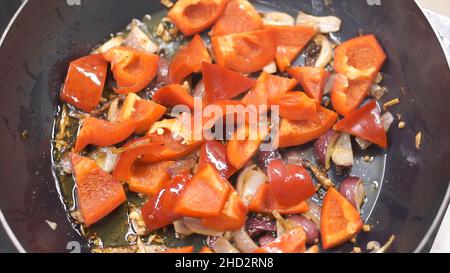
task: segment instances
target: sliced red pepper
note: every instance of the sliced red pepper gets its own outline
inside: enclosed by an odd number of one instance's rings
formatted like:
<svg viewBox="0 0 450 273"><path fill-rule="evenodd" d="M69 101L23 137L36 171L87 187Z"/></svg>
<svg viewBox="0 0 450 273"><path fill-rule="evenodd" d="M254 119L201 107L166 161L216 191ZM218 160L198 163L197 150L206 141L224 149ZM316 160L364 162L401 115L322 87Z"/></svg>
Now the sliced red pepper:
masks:
<svg viewBox="0 0 450 273"><path fill-rule="evenodd" d="M168 171L175 163L174 161L165 161L154 163L146 163L138 160L133 163L131 170L130 177L127 182L130 191L146 194L151 196L157 194L162 187L169 182L170 178Z"/></svg>
<svg viewBox="0 0 450 273"><path fill-rule="evenodd" d="M207 103L211 103L220 100L226 100L231 99L237 96L251 88L257 82L254 80L249 78L242 75L238 73L219 66L214 64L202 63L202 69L203 81L205 88L205 96Z"/></svg>
<svg viewBox="0 0 450 273"><path fill-rule="evenodd" d="M172 84L161 88L153 95L153 99L157 102L170 107L174 107L178 105L184 105L188 107L193 110L194 108L194 99L185 87L178 84Z"/></svg>
<svg viewBox="0 0 450 273"><path fill-rule="evenodd" d="M163 106L152 101L142 99L134 93L129 93L126 98L119 113L117 118L119 122L124 122L128 119L132 118L136 123L136 129L134 133L141 134L149 130L152 124L159 120L163 116L167 110L167 108Z"/></svg>
<svg viewBox="0 0 450 273"><path fill-rule="evenodd" d="M279 95L273 99L269 100L270 104L279 106L279 113L281 117L290 120L310 120L314 118L317 114L317 107L318 103L313 99L309 98L305 93L293 91L294 92L289 92L283 93Z"/></svg>
<svg viewBox="0 0 450 273"><path fill-rule="evenodd" d="M222 66L241 73L250 73L258 71L275 59L277 45L275 35L273 30L269 29L259 30L250 32L238 33L212 37L211 40L212 48L218 65Z"/></svg>
<svg viewBox="0 0 450 273"><path fill-rule="evenodd" d="M293 90L297 84L296 80L268 74L264 72L259 76L255 85L246 95L241 101L247 105L256 105L254 106L263 105L268 105L268 100L274 98L280 94Z"/></svg>
<svg viewBox="0 0 450 273"><path fill-rule="evenodd" d="M113 88L115 92L121 94L136 93L142 90L149 85L156 75L159 61L159 56L157 55L135 50L127 47L114 47L104 54L104 58L110 62L114 78L117 84L117 88Z"/></svg>
<svg viewBox="0 0 450 273"><path fill-rule="evenodd" d="M335 78L335 83L339 88L333 88L331 96L333 106L337 112L344 116L355 110L362 102L368 94L371 85L386 59L386 55L374 35L365 35L347 41L338 46L335 51L334 58L334 67L337 73L343 74L348 79L348 84L342 84L343 79ZM348 88L341 88L345 86Z"/></svg>
<svg viewBox="0 0 450 273"><path fill-rule="evenodd" d="M113 171L113 176L117 179L127 182L130 181L132 173L132 165L136 160L144 155L157 159L164 148L162 143L153 142L151 138L147 137L143 137L143 138L132 140L122 147L123 150L120 154Z"/></svg>
<svg viewBox="0 0 450 273"><path fill-rule="evenodd" d="M162 253L174 253L178 254L183 253L193 253L194 249L194 246L187 246L183 247L175 248L170 248L166 250L161 252Z"/></svg>
<svg viewBox="0 0 450 273"><path fill-rule="evenodd" d="M77 187L77 200L81 215L85 225L89 226L95 223L110 213L126 200L126 196L120 181L116 179L104 171L92 160L71 152L70 156L74 177Z"/></svg>
<svg viewBox="0 0 450 273"><path fill-rule="evenodd" d="M223 13L229 0L179 0L171 9L167 15L186 37L194 34L199 33L213 25Z"/></svg>
<svg viewBox="0 0 450 273"><path fill-rule="evenodd" d="M270 243L266 245L255 250L254 253L304 253L306 250L306 236L305 231L301 228L296 228L284 234Z"/></svg>
<svg viewBox="0 0 450 273"><path fill-rule="evenodd" d="M229 34L234 33L246 32L260 29L264 26L261 18L258 13L252 5L246 0L231 0L227 5L225 10L223 14L215 24L209 34L212 36L216 35L217 36Z"/></svg>
<svg viewBox="0 0 450 273"><path fill-rule="evenodd" d="M301 145L311 141L321 136L327 131L332 128L336 121L338 117L336 113L323 107L319 107L317 114L313 119L301 121L290 121L285 119L281 119L280 123L279 132L279 147L283 148L288 147Z"/></svg>
<svg viewBox="0 0 450 273"><path fill-rule="evenodd" d="M232 189L224 208L220 216L216 217L204 218L202 220L202 225L207 228L218 231L231 231L240 229L245 224L246 220L246 216L248 212L247 208L244 204L236 191Z"/></svg>
<svg viewBox="0 0 450 273"><path fill-rule="evenodd" d="M306 169L298 165L286 164L279 160L273 160L268 166L267 172L269 177L270 187L273 196L278 203L283 206L294 206L314 195L316 190L310 175Z"/></svg>
<svg viewBox="0 0 450 273"><path fill-rule="evenodd" d="M363 229L363 223L358 212L354 206L349 202L334 188L329 188L324 199L321 212L321 231L322 245L324 249L329 249L344 243L352 238Z"/></svg>
<svg viewBox="0 0 450 273"><path fill-rule="evenodd" d="M164 132L161 136L157 133L153 133L146 135L152 142L157 143L163 143L163 149L156 159L154 156L144 156L142 159L144 162L151 163L168 160L175 160L188 155L199 149L204 141L196 141L192 143L186 144L181 140L174 139L170 130L164 130Z"/></svg>
<svg viewBox="0 0 450 273"><path fill-rule="evenodd" d="M237 169L240 169L246 165L251 159L255 154L258 150L262 142L265 137L265 133L250 131L253 129L252 126L240 126L236 131L232 137L227 143L226 152L228 160L233 167ZM246 139L239 139L243 137Z"/></svg>
<svg viewBox="0 0 450 273"><path fill-rule="evenodd" d="M174 209L176 203L184 189L185 186L190 179L190 176L186 173L187 174L180 175L173 177L171 181L159 191L159 193L151 197L144 205L141 209L142 216L149 231L153 231L159 229L168 225L181 218L182 216L175 212Z"/></svg>
<svg viewBox="0 0 450 273"><path fill-rule="evenodd" d="M277 202L271 191L269 184L265 183L260 186L260 187L248 206L249 211L256 213L272 213L274 210L283 215L294 214L300 214L308 211L308 207L307 202L303 201L293 206L283 206Z"/></svg>
<svg viewBox="0 0 450 273"><path fill-rule="evenodd" d="M279 67L280 72L285 72L287 68L289 68L293 63L303 49L304 48L293 46L283 46L279 45L277 49L276 59L275 59L278 69Z"/></svg>
<svg viewBox="0 0 450 273"><path fill-rule="evenodd" d="M312 27L298 25L294 26L274 26L270 25L265 28L274 30L277 43L278 47L277 48L276 60L279 67L280 71L284 72L287 67L289 67L298 55L315 35L317 31Z"/></svg>
<svg viewBox="0 0 450 273"><path fill-rule="evenodd" d="M101 55L88 55L70 63L68 71L63 88L60 95L61 100L65 101L84 111L89 112L93 110L97 106L100 101L107 73L107 63Z"/></svg>
<svg viewBox="0 0 450 273"><path fill-rule="evenodd" d="M208 163L216 168L219 173L226 178L228 178L236 172L236 169L228 162L226 154L226 145L221 143L217 141L208 141L203 144L201 149L198 163L198 167L201 168Z"/></svg>
<svg viewBox="0 0 450 273"><path fill-rule="evenodd" d="M324 92L324 89L328 79L330 77L330 73L323 68L307 67L292 67L287 70L288 74L296 79L304 89L307 94L312 98L313 98L319 103L321 103Z"/></svg>
<svg viewBox="0 0 450 273"><path fill-rule="evenodd" d="M175 211L179 214L184 216L201 218L206 217L216 217L221 215L230 192L230 184L217 172L215 168L208 164L206 164L203 168L199 170L187 185L184 191L175 205Z"/></svg>
<svg viewBox="0 0 450 273"><path fill-rule="evenodd" d="M379 109L375 100L370 101L370 102L359 109L349 114L343 119L338 122L334 125L334 130L346 132L347 133L369 141L378 145L383 148L387 148L387 136L381 118L380 109Z"/></svg>
<svg viewBox="0 0 450 273"><path fill-rule="evenodd" d="M82 123L80 130L79 130L74 150L75 152L79 152L85 148L86 146L90 144L103 147L106 147L114 145L123 141L130 137L136 129L136 123L133 119L129 119L125 121L112 123L110 122L92 117L88 116Z"/></svg>
<svg viewBox="0 0 450 273"><path fill-rule="evenodd" d="M173 84L181 84L184 79L191 74L200 72L202 62L211 63L212 61L207 48L203 40L199 35L195 35L190 42L182 46L172 60L169 66L169 82Z"/></svg>

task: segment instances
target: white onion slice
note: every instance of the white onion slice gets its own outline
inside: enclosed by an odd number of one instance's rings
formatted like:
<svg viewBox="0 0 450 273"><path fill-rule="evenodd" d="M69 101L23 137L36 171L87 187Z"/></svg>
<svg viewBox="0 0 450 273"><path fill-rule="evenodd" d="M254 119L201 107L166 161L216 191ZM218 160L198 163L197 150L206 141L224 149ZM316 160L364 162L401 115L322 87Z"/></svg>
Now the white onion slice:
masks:
<svg viewBox="0 0 450 273"><path fill-rule="evenodd" d="M118 159L118 154L113 152L112 148L110 147L101 147L97 149L92 153L91 153L89 157L94 160L101 169L108 173L112 172Z"/></svg>
<svg viewBox="0 0 450 273"><path fill-rule="evenodd" d="M262 16L263 23L266 25L274 25L289 26L293 26L295 22L294 18L288 14L287 13L279 12L267 12L269 13L264 13Z"/></svg>
<svg viewBox="0 0 450 273"><path fill-rule="evenodd" d="M263 72L267 73L268 74L273 74L277 72L277 66L275 62L276 61L272 61L263 68Z"/></svg>
<svg viewBox="0 0 450 273"><path fill-rule="evenodd" d="M243 170L240 174L237 180L237 191L242 200L247 207L253 198L256 194L260 186L268 180L267 176L263 172L256 168L256 165L251 165Z"/></svg>
<svg viewBox="0 0 450 273"><path fill-rule="evenodd" d="M236 248L227 240L222 236L218 236L218 239L217 237L213 247L213 251L216 253L240 253L240 251Z"/></svg>
<svg viewBox="0 0 450 273"><path fill-rule="evenodd" d="M238 230L233 232L233 241L237 248L243 253L253 253L258 247L255 242L251 239L246 230L245 226L243 227L242 227Z"/></svg>
<svg viewBox="0 0 450 273"><path fill-rule="evenodd" d="M349 134L343 133L339 138L336 143L333 150L332 157L333 162L338 166L343 167L352 167L354 163L354 159L352 147L351 143L351 139Z"/></svg>
<svg viewBox="0 0 450 273"><path fill-rule="evenodd" d="M193 232L201 235L210 236L221 236L225 233L223 232L217 231L206 228L201 224L201 219L197 218L185 217L180 220L188 229L189 229Z"/></svg>
<svg viewBox="0 0 450 273"><path fill-rule="evenodd" d="M188 236L194 233L192 230L187 227L184 223L179 220L174 222L173 223L175 232L180 235L187 236Z"/></svg>
<svg viewBox="0 0 450 273"><path fill-rule="evenodd" d="M315 43L321 47L321 50L317 59L314 66L319 68L323 68L327 66L331 61L332 60L333 50L332 45L328 38L323 35L317 35L315 39L314 38Z"/></svg>
<svg viewBox="0 0 450 273"><path fill-rule="evenodd" d="M137 25L133 25L130 32L124 41L124 44L132 48L150 53L154 53L159 50L158 49L158 45L153 42Z"/></svg>
<svg viewBox="0 0 450 273"><path fill-rule="evenodd" d="M310 26L315 27L322 33L329 33L336 32L340 30L342 21L338 18L334 16L325 16L323 17L313 16L300 11L297 17L296 24L299 25L306 25Z"/></svg>

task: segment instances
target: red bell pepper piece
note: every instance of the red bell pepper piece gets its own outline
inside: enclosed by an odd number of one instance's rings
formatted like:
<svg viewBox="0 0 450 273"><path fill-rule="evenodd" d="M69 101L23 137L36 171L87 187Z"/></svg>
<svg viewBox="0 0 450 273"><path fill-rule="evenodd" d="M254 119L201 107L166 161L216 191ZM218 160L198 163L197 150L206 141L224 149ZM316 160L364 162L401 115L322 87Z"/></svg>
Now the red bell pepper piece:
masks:
<svg viewBox="0 0 450 273"><path fill-rule="evenodd" d="M203 40L199 35L195 35L190 42L182 46L172 60L169 66L169 82L173 84L181 84L184 79L191 74L200 72L201 68L201 64L204 62L209 63L213 62L211 58Z"/></svg>
<svg viewBox="0 0 450 273"><path fill-rule="evenodd" d="M349 114L343 119L339 121L334 125L334 129L338 131L342 131L347 133L369 141L378 145L383 148L387 148L387 136L381 118L380 111L375 100L370 101L370 102L359 109Z"/></svg>
<svg viewBox="0 0 450 273"><path fill-rule="evenodd" d="M168 130L164 130L164 134L160 135L156 133L147 134L147 137L155 143L159 143L163 144L163 149L156 159L154 156L143 156L142 160L145 162L150 163L167 160L175 160L188 155L199 149L204 141L197 141L188 144L182 143L182 140L178 140L173 138L172 133Z"/></svg>
<svg viewBox="0 0 450 273"><path fill-rule="evenodd" d="M207 103L211 103L220 100L226 100L231 99L237 96L251 88L257 82L254 80L249 78L242 75L238 73L216 65L207 63L202 63L202 69L203 81L205 88L205 96Z"/></svg>
<svg viewBox="0 0 450 273"><path fill-rule="evenodd" d="M316 33L316 29L312 27L296 25L297 26L274 26L270 25L265 28L274 30L277 42L278 48L277 46L276 60L279 67L280 71L284 72L287 67L289 67L298 55L304 48L310 40L314 37Z"/></svg>
<svg viewBox="0 0 450 273"><path fill-rule="evenodd" d="M175 248L170 248L166 250L161 252L162 253L174 253L178 254L183 253L193 253L194 249L194 246L187 246L183 247Z"/></svg>
<svg viewBox="0 0 450 273"><path fill-rule="evenodd" d="M117 84L117 88L113 88L115 92L121 94L136 93L148 86L156 75L159 61L159 56L157 55L135 50L127 47L114 47L104 54L103 55L106 60L110 62L114 78Z"/></svg>
<svg viewBox="0 0 450 273"><path fill-rule="evenodd" d="M319 107L317 114L313 119L301 121L290 121L285 119L281 119L280 123L279 132L279 147L283 148L288 147L301 145L311 141L323 135L327 131L332 128L336 121L338 117L336 113L323 107Z"/></svg>
<svg viewBox="0 0 450 273"><path fill-rule="evenodd" d="M70 158L75 180L77 187L77 198L81 216L86 226L89 226L95 223L110 213L126 200L126 197L121 182L104 171L92 160L74 153L70 153Z"/></svg>
<svg viewBox="0 0 450 273"><path fill-rule="evenodd" d="M290 120L310 120L314 118L317 114L317 108L318 103L313 99L309 98L305 93L301 92L294 91L290 92L283 93L279 95L273 99L269 100L270 104L279 106L279 113L281 117Z"/></svg>
<svg viewBox="0 0 450 273"><path fill-rule="evenodd" d="M294 206L306 200L310 197L315 194L315 188L310 175L306 169L297 165L285 164L280 160L274 160L268 165L268 169L267 171L269 179L271 192L277 203L283 206Z"/></svg>
<svg viewBox="0 0 450 273"><path fill-rule="evenodd" d="M190 95L185 87L178 84L172 84L161 88L153 95L153 99L157 102L170 107L174 107L178 105L184 105L188 107L193 110L194 108L194 99L191 94Z"/></svg>
<svg viewBox="0 0 450 273"><path fill-rule="evenodd" d="M307 67L292 67L286 70L288 71L289 75L296 79L304 89L307 94L312 98L313 98L319 103L321 103L324 92L324 89L328 79L330 77L330 73L323 68Z"/></svg>
<svg viewBox="0 0 450 273"><path fill-rule="evenodd" d="M268 105L268 100L274 98L280 94L293 90L297 84L296 80L268 74L263 72L259 77L255 85L246 95L241 101L247 105L256 105L254 106L263 105Z"/></svg>
<svg viewBox="0 0 450 273"><path fill-rule="evenodd" d="M217 141L208 141L203 144L201 149L198 164L198 168L202 168L207 164L209 164L217 169L217 170L223 177L228 178L236 172L236 169L231 165L227 159L226 150L226 145L221 143Z"/></svg>
<svg viewBox="0 0 450 273"><path fill-rule="evenodd" d="M119 113L117 118L119 122L124 122L128 119L132 118L136 123L136 129L134 133L141 134L149 130L152 124L159 120L165 113L167 109L163 106L152 101L142 99L134 93L129 93L126 98Z"/></svg>
<svg viewBox="0 0 450 273"><path fill-rule="evenodd" d="M266 134L261 132L251 132L253 126L246 126L244 125L239 127L233 135L231 139L227 143L226 152L228 160L232 166L238 170L245 166L248 161L255 155L259 148ZM243 137L246 139L239 139Z"/></svg>
<svg viewBox="0 0 450 273"><path fill-rule="evenodd" d="M274 31L270 29L266 29L264 30L258 30L250 32L238 33L231 34L220 36L215 36L211 38L212 48L218 65L222 66L241 73L250 73L258 71L271 62L275 57L277 45Z"/></svg>
<svg viewBox="0 0 450 273"><path fill-rule="evenodd" d="M181 31L186 36L190 36L194 34L199 33L213 25L223 13L229 0L178 0L168 13L168 16Z"/></svg>
<svg viewBox="0 0 450 273"><path fill-rule="evenodd" d="M131 167L130 177L127 182L130 191L146 194L151 196L157 194L164 185L169 182L170 178L168 171L175 163L174 161L165 161L154 163L147 163L136 160Z"/></svg>
<svg viewBox="0 0 450 273"><path fill-rule="evenodd" d="M89 55L71 62L69 68L61 94L60 93L61 100L65 101L84 111L89 112L93 110L97 106L100 101L107 73L107 63L101 55Z"/></svg>
<svg viewBox="0 0 450 273"><path fill-rule="evenodd" d="M207 228L214 230L221 231L228 231L237 230L241 228L245 224L246 220L246 216L248 212L247 208L242 201L236 191L233 188L223 210L220 216L207 218L202 218L202 225Z"/></svg>
<svg viewBox="0 0 450 273"><path fill-rule="evenodd" d="M190 179L190 176L188 174L184 174L173 177L171 181L159 191L159 193L151 197L144 205L141 209L142 216L149 231L153 231L159 229L168 225L181 218L182 216L174 211L174 208L176 203L183 191L186 184Z"/></svg>
<svg viewBox="0 0 450 273"><path fill-rule="evenodd" d="M347 41L338 46L335 51L334 60L334 67L337 73L343 74L347 78L348 82L346 85L342 83L344 79L335 78L335 83L341 88L333 88L331 95L332 103L335 110L342 115L346 115L355 110L362 102L366 97L371 86L386 59L386 55L374 35L365 35Z"/></svg>
<svg viewBox="0 0 450 273"><path fill-rule="evenodd" d="M213 217L220 216L223 210L229 195L230 189L229 183L217 172L215 168L208 164L207 164L201 169L197 173L186 186L185 189L177 202L175 206L175 212L184 216L201 218L206 217Z"/></svg>
<svg viewBox="0 0 450 273"><path fill-rule="evenodd" d="M301 228L296 228L284 234L270 243L266 245L255 250L254 253L304 253L306 250L306 236L305 231Z"/></svg>
<svg viewBox="0 0 450 273"><path fill-rule="evenodd" d="M246 0L231 0L227 5L225 10L223 14L219 19L214 25L210 33L208 33L212 36L217 36L229 34L234 33L246 32L260 29L264 26L261 18L258 13L252 5Z"/></svg>
<svg viewBox="0 0 450 273"><path fill-rule="evenodd" d="M354 206L334 188L329 188L324 199L321 212L321 231L322 245L324 249L329 249L337 246L349 240L362 230L363 223L357 210Z"/></svg>
<svg viewBox="0 0 450 273"><path fill-rule="evenodd" d="M122 147L123 150L120 154L113 171L113 176L117 179L127 182L130 181L132 173L132 166L135 161L144 155L157 159L159 155L163 150L163 144L152 141L152 139L148 137L144 137L138 139L132 140Z"/></svg>
<svg viewBox="0 0 450 273"><path fill-rule="evenodd" d="M80 130L79 130L74 150L75 152L79 152L85 148L86 146L90 144L103 147L114 145L123 141L127 139L136 129L136 123L133 119L129 119L125 121L121 122L116 122L114 123L92 117L88 116L82 123Z"/></svg>
<svg viewBox="0 0 450 273"><path fill-rule="evenodd" d="M273 194L270 188L270 184L264 183L266 184L262 184L251 201L248 207L249 211L256 213L272 213L274 210L283 215L294 214L300 214L308 211L308 206L306 201L302 201L297 204L293 206L284 206L278 203Z"/></svg>

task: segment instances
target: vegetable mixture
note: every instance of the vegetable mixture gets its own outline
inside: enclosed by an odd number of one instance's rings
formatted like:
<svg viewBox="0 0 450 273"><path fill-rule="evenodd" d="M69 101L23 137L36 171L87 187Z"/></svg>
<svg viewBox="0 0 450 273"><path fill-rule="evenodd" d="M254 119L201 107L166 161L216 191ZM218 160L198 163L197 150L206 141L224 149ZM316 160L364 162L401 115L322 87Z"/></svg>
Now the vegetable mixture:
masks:
<svg viewBox="0 0 450 273"><path fill-rule="evenodd" d="M258 12L248 0L180 0L175 3L163 1L171 10L160 20L147 16L141 21L134 19L124 32L119 33L87 55L71 62L60 95L61 100L54 143L54 160L65 203L75 226L88 239L93 252L302 253L313 253L334 248L355 239L359 232L370 232L371 226L365 225L360 215L365 198L364 182L361 177L347 176L354 163L352 137L363 151L373 144L383 149L388 147L387 132L394 118L389 112L382 113L377 101L385 92L380 71L387 57L377 38L371 34L361 35L341 43L329 38L329 33L340 31L342 21L335 16L317 17L300 11L296 19L283 12ZM290 149L314 141L314 161L300 156L285 156ZM333 170L345 178L339 185L328 176ZM383 248L375 241L373 251L385 251L393 241L392 237ZM303 66L293 65L301 54L305 59ZM210 106L223 111L219 114L207 113ZM176 240L184 242L176 248L172 242ZM200 128L191 126L200 119ZM268 145L269 136L277 140Z"/></svg>

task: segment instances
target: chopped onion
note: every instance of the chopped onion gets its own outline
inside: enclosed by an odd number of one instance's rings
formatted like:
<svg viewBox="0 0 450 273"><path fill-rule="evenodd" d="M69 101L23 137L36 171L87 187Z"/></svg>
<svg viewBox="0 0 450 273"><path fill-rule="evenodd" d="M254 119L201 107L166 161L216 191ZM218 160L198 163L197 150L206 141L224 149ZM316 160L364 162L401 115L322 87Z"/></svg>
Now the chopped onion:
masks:
<svg viewBox="0 0 450 273"><path fill-rule="evenodd" d="M277 72L277 66L275 62L273 61L272 61L263 68L263 72L267 73L268 74L273 74Z"/></svg>
<svg viewBox="0 0 450 273"><path fill-rule="evenodd" d="M113 148L111 147L102 147L97 149L92 153L91 153L89 157L94 160L101 169L108 173L112 172L118 159L118 154L113 152Z"/></svg>
<svg viewBox="0 0 450 273"><path fill-rule="evenodd" d="M113 37L103 44L101 45L92 52L95 54L101 54L105 53L111 49L115 47L119 46L123 44L124 40L122 36L117 36Z"/></svg>
<svg viewBox="0 0 450 273"><path fill-rule="evenodd" d="M354 163L354 159L350 135L343 132L337 141L334 147L332 155L332 159L335 164L340 167L352 167Z"/></svg>
<svg viewBox="0 0 450 273"><path fill-rule="evenodd" d="M109 106L107 114L107 118L109 122L115 122L117 118L118 114L119 97L118 99L118 97L113 100L112 101Z"/></svg>
<svg viewBox="0 0 450 273"><path fill-rule="evenodd" d="M277 238L271 233L266 233L265 235L261 236L258 240L258 242L261 247L265 246L275 240Z"/></svg>
<svg viewBox="0 0 450 273"><path fill-rule="evenodd" d="M380 100L387 92L388 91L386 87L383 86L383 87L378 84L374 83L376 84L372 84L370 91L369 91L371 96L378 100Z"/></svg>
<svg viewBox="0 0 450 273"><path fill-rule="evenodd" d="M332 74L328 79L325 85L324 90L324 95L326 95L330 93L333 88L334 82L334 80L336 76L336 74Z"/></svg>
<svg viewBox="0 0 450 273"><path fill-rule="evenodd" d="M260 186L268 180L267 176L258 169L256 169L256 165L251 165L243 170L240 174L237 180L237 184L236 188L239 195L246 206L248 206L255 195Z"/></svg>
<svg viewBox="0 0 450 273"><path fill-rule="evenodd" d="M144 51L150 53L154 53L159 50L158 49L158 45L153 42L137 25L132 25L131 30L124 41L125 45L137 50Z"/></svg>
<svg viewBox="0 0 450 273"><path fill-rule="evenodd" d="M240 251L236 248L227 240L222 236L218 236L215 241L213 248L213 251L216 253L240 253Z"/></svg>
<svg viewBox="0 0 450 273"><path fill-rule="evenodd" d="M176 233L181 235L188 236L194 233L191 229L190 229L182 222L178 220L178 221L173 222L174 228Z"/></svg>
<svg viewBox="0 0 450 273"><path fill-rule="evenodd" d="M323 35L317 35L315 39L314 38L315 43L321 47L321 49L314 66L319 68L323 68L327 66L330 62L332 59L333 50L331 42Z"/></svg>
<svg viewBox="0 0 450 273"><path fill-rule="evenodd" d="M245 227L241 227L238 231L234 231L232 237L233 237L233 241L237 248L243 253L253 253L258 247L251 237L249 235Z"/></svg>
<svg viewBox="0 0 450 273"><path fill-rule="evenodd" d="M297 17L296 24L299 25L304 25L311 26L316 28L322 33L330 33L339 31L341 26L342 21L338 18L334 16L327 16L323 17L313 16L300 11Z"/></svg>
<svg viewBox="0 0 450 273"><path fill-rule="evenodd" d="M317 140L314 144L314 149L313 149L315 157L317 161L321 166L325 167L326 170L330 170L331 166L330 162L334 147L337 141L341 134L333 130L329 130Z"/></svg>
<svg viewBox="0 0 450 273"><path fill-rule="evenodd" d="M306 237L306 243L309 244L316 244L318 243L319 235L319 230L313 221L312 221L306 217L301 215L293 215L288 217L287 216L287 220L295 223L302 227L303 227Z"/></svg>
<svg viewBox="0 0 450 273"><path fill-rule="evenodd" d="M304 216L314 222L317 228L320 228L321 220L321 206L317 203L309 199L310 200L307 200L309 210L306 212L302 214Z"/></svg>
<svg viewBox="0 0 450 273"><path fill-rule="evenodd" d="M347 178L343 180L340 184L339 189L339 191L359 212L364 201L365 195L365 190L363 182L360 178L356 177L347 177Z"/></svg>
<svg viewBox="0 0 450 273"><path fill-rule="evenodd" d="M293 26L295 22L295 21L293 17L286 13L280 12L267 12L269 13L264 13L262 16L263 23L266 25L274 25Z"/></svg>
<svg viewBox="0 0 450 273"><path fill-rule="evenodd" d="M275 232L276 230L275 221L266 217L251 217L247 219L246 224L246 228L247 232L251 238L255 240L263 234L269 232Z"/></svg>
<svg viewBox="0 0 450 273"><path fill-rule="evenodd" d="M209 236L221 236L225 233L218 231L212 230L204 227L201 223L201 219L197 218L185 217L180 220L180 221L189 229L195 233L202 235Z"/></svg>
<svg viewBox="0 0 450 273"><path fill-rule="evenodd" d="M205 86L203 80L200 80L196 85L192 93L194 98L202 98L204 96L205 92Z"/></svg>
<svg viewBox="0 0 450 273"><path fill-rule="evenodd" d="M272 151L261 151L256 155L256 159L258 167L265 171L267 170L267 166L274 160L281 160L282 158L280 153L276 150Z"/></svg>
<svg viewBox="0 0 450 273"><path fill-rule="evenodd" d="M277 238L279 238L285 234L286 232L286 230L280 222L281 221L277 221L276 224Z"/></svg>

